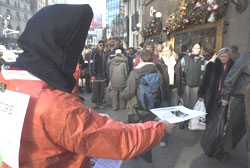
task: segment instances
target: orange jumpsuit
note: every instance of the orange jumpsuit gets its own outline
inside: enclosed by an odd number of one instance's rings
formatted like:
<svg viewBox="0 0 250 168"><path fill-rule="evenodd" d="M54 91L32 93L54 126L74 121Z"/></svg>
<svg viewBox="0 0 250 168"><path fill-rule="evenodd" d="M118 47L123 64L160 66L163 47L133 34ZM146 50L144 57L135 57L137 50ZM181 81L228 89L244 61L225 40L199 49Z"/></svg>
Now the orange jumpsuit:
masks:
<svg viewBox="0 0 250 168"><path fill-rule="evenodd" d="M134 157L144 152L158 144L161 140L165 133L164 126L161 122L150 122L135 124L125 124L121 122L117 122L108 117L100 115L84 105L81 99L71 94L59 90L40 80L14 79L4 80L3 71L0 74L0 83L6 84L6 89L31 95L24 122L20 145L19 162L20 168L24 168L39 167L43 168L47 167L56 168L90 168L90 157L124 160ZM4 162L2 168L8 167Z"/></svg>

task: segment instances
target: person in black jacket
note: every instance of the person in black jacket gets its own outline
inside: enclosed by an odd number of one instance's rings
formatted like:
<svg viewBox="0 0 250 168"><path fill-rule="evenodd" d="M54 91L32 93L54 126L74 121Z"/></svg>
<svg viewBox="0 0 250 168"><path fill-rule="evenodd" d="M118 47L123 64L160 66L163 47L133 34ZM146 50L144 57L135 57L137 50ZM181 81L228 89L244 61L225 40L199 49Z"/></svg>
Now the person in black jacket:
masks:
<svg viewBox="0 0 250 168"><path fill-rule="evenodd" d="M93 83L92 86L92 92L93 92L91 100L92 102L92 106L93 108L97 108L104 109L103 103L105 91L106 82L108 75L107 76L108 71L107 66L107 59L108 59L106 54L104 51L105 42L101 40L98 42L98 44L97 48L92 51L90 57L90 63L89 70L91 75L91 79Z"/></svg>
<svg viewBox="0 0 250 168"><path fill-rule="evenodd" d="M212 59L207 63L206 69L200 84L198 92L198 96L200 101L204 101L205 103L207 113L206 118L206 124L209 124L209 122L212 118L214 113L218 112L219 109L221 105L221 90L224 85L224 81L231 68L233 64L233 60L231 58L231 54L229 50L227 49L221 49L218 54L219 55L214 55Z"/></svg>
<svg viewBox="0 0 250 168"><path fill-rule="evenodd" d="M222 97L221 102L222 100L222 105L225 106L229 104L228 108L228 112L230 116L229 120L230 126L227 130L225 139L231 139L230 141L226 141L224 145L225 152L231 152L232 150L237 144L241 139L246 132L245 119L246 119L245 114L245 105L244 96L247 85L250 83L250 52L240 56L236 61L232 67L224 82L224 86L222 89L221 93Z"/></svg>

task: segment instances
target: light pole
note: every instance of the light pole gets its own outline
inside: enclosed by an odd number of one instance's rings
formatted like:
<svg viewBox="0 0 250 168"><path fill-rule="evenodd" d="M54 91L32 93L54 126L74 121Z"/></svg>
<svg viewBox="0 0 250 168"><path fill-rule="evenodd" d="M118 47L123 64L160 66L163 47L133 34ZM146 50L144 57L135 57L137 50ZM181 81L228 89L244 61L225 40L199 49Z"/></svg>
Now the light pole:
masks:
<svg viewBox="0 0 250 168"><path fill-rule="evenodd" d="M8 22L10 19L11 18L10 15L5 16L7 17L3 17L1 16L3 24L3 30L2 32L4 37L5 45L6 46L8 46L8 37L9 39L8 35L13 34L18 34L19 32L19 31L11 29L8 28Z"/></svg>

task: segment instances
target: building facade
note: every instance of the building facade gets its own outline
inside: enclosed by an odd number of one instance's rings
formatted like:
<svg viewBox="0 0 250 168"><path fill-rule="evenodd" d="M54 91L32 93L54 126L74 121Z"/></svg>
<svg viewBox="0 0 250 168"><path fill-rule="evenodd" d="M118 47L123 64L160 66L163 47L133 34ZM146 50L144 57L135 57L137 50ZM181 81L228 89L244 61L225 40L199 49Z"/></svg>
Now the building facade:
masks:
<svg viewBox="0 0 250 168"><path fill-rule="evenodd" d="M31 17L33 14L31 10L31 4L29 0L4 0L0 1L0 12L2 23L0 26L0 40L1 44L8 43L13 46L14 45L15 47L16 43L16 40L24 30L27 22Z"/></svg>
<svg viewBox="0 0 250 168"><path fill-rule="evenodd" d="M30 0L31 4L31 9L33 13L37 12L39 10L44 7L48 5L52 5L57 3L57 0Z"/></svg>
<svg viewBox="0 0 250 168"><path fill-rule="evenodd" d="M179 52L179 48L183 45L187 45L189 48L193 43L198 42L202 43L209 51L218 51L220 48L225 47L231 48L233 46L237 46L239 54L245 53L250 51L250 33L249 29L250 25L250 6L248 1L243 0L239 0L235 3L225 0L213 0L209 1L205 0L192 0L176 1L168 0L164 1L160 0L124 0L126 7L126 15L129 19L128 30L127 34L124 34L124 39L128 38L128 42L129 46L136 47L135 36L138 36L139 42L152 41L156 43L160 41L166 41L170 40L173 44L176 52ZM138 24L136 19L133 19L133 15L138 11ZM135 32L139 29L139 34ZM210 2L214 2L211 4L207 4ZM155 14L160 13L160 16Z"/></svg>
<svg viewBox="0 0 250 168"><path fill-rule="evenodd" d="M124 0L125 8L125 24L124 43L125 41L124 45L126 48L131 47L137 47L141 41L143 41L142 37L139 32L143 21L144 12L143 9L143 0Z"/></svg>
<svg viewBox="0 0 250 168"><path fill-rule="evenodd" d="M2 22L0 26L0 43L5 45L8 48L13 48L17 47L17 46L16 42L21 33L24 31L26 24L28 21L33 15L37 11L45 6L54 4L58 1L54 0L1 0L0 3L0 14Z"/></svg>
<svg viewBox="0 0 250 168"><path fill-rule="evenodd" d="M123 0L107 0L106 3L107 4L106 11L106 38L109 45L111 45L113 44L115 40L119 40L122 42L123 42L124 32L124 16L125 10L124 12L125 7L123 3Z"/></svg>

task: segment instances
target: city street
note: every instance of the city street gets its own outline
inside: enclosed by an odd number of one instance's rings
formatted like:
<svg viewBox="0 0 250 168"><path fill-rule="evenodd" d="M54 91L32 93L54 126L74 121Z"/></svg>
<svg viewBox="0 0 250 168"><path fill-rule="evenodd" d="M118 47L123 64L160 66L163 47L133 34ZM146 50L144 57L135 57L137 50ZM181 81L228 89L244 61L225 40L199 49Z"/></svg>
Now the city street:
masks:
<svg viewBox="0 0 250 168"><path fill-rule="evenodd" d="M172 134L168 137L167 148L161 148L158 144L152 151L153 159L153 163L148 163L138 157L123 162L121 168L247 168L247 162L246 139L245 135L237 146L232 152L229 156L228 160L224 163L221 162L215 159L208 158L204 153L200 145L200 141L203 131L180 130L177 125L174 129ZM117 121L127 122L127 114L126 110L112 111L111 104L111 96L109 92L105 97L106 105L104 110L96 109L95 111L108 114L112 118ZM91 95L85 92L81 95L86 99L85 104L91 108Z"/></svg>

